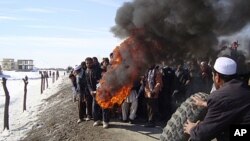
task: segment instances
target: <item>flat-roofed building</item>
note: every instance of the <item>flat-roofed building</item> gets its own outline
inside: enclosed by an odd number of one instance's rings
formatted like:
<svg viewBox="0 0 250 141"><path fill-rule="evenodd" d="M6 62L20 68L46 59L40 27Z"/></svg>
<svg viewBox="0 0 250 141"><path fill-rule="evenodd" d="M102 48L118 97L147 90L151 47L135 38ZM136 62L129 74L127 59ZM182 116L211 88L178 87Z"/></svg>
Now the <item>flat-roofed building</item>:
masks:
<svg viewBox="0 0 250 141"><path fill-rule="evenodd" d="M2 68L0 64L0 75L2 75Z"/></svg>
<svg viewBox="0 0 250 141"><path fill-rule="evenodd" d="M3 58L0 63L2 68L2 70L11 71L11 70L15 70L15 64L14 59L10 58Z"/></svg>
<svg viewBox="0 0 250 141"><path fill-rule="evenodd" d="M17 70L20 71L29 71L33 70L34 65L33 64L33 60L27 59L21 59L17 60Z"/></svg>

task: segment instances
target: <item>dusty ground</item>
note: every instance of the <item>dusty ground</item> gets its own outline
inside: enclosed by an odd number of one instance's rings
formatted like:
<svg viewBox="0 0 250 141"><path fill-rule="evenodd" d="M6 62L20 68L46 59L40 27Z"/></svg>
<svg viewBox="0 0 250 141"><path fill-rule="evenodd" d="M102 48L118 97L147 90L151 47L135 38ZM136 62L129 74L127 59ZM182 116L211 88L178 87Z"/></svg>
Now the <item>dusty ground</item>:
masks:
<svg viewBox="0 0 250 141"><path fill-rule="evenodd" d="M43 112L39 113L37 123L27 135L28 136L22 140L27 141L60 141L64 140L69 141L122 141L153 141L158 140L160 135L162 132L162 127L158 126L154 128L145 128L140 124L132 125L128 123L122 123L111 119L110 128L106 129L103 129L102 126L97 127L93 127L93 121L87 121L77 124L78 112L77 106L77 102L73 103L72 100L71 90L71 86L69 81L68 81L61 85L66 85L59 92L45 100L46 101L44 105L41 109Z"/></svg>

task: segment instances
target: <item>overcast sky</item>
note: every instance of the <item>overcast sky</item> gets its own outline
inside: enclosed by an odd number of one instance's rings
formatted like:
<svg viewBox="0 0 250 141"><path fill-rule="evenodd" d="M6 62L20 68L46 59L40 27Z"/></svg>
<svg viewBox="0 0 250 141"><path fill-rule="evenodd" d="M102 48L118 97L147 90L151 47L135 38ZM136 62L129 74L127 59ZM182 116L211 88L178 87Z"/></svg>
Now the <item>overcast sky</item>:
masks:
<svg viewBox="0 0 250 141"><path fill-rule="evenodd" d="M0 0L0 59L4 58L25 59L33 59L36 67L62 67L64 68L70 65L72 66L78 64L89 56L91 57L96 56L99 58L105 57L122 41L119 39L114 37L110 30L110 29L115 23L115 17L117 9L126 1L132 1L130 0Z"/></svg>

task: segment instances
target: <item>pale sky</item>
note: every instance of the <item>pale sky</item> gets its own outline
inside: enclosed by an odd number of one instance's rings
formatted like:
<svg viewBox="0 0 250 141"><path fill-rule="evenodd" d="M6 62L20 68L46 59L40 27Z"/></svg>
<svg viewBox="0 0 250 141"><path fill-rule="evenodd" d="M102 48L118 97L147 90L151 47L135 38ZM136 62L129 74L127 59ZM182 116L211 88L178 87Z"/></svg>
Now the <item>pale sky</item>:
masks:
<svg viewBox="0 0 250 141"><path fill-rule="evenodd" d="M71 66L77 65L87 57L91 57L95 56L99 58L108 57L109 53L121 42L121 40L113 36L109 29L115 24L115 17L117 9L125 2L130 0L0 0L0 59L4 58L25 59L33 59L34 61L35 67L61 67L65 68L70 65Z"/></svg>

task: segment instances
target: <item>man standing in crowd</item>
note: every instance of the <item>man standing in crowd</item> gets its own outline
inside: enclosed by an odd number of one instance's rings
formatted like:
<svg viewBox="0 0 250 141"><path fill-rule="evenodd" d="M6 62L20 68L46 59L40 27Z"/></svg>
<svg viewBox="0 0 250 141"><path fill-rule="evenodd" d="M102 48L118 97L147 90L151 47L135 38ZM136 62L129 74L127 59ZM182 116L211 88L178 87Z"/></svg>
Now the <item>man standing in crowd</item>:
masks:
<svg viewBox="0 0 250 141"><path fill-rule="evenodd" d="M96 94L97 84L98 84L101 77L101 71L98 70L101 68L94 67L93 60L93 59L89 57L85 59L86 64L87 68L86 73L86 77L88 89L93 98L92 109L93 114L94 122L93 126L97 126L101 124L102 114L103 116L103 128L108 128L109 118L109 114L107 109L102 110L100 106L98 104L95 98Z"/></svg>
<svg viewBox="0 0 250 141"><path fill-rule="evenodd" d="M78 110L79 108L79 118L77 122L77 123L81 123L86 115L86 111L88 112L88 114L86 118L86 120L90 120L90 115L92 114L90 114L88 109L86 110L86 105L87 105L85 101L86 101L86 99L87 85L85 77L85 71L82 67L82 65L80 65L74 68L76 69L74 69L75 73L77 82L77 90L79 93Z"/></svg>
<svg viewBox="0 0 250 141"><path fill-rule="evenodd" d="M190 135L191 141L206 141L214 139L212 138L217 138L217 141L225 140L229 140L229 133L230 125L235 124L250 124L250 89L247 84L240 80L236 79L236 70L237 66L235 61L229 58L225 57L219 57L216 61L214 65L214 69L213 76L214 83L217 90L211 93L210 97L209 97L207 102L202 101L197 98L194 98L196 105L200 105L207 106L208 110L204 120L201 122L194 123L188 120L184 127L184 132Z"/></svg>
<svg viewBox="0 0 250 141"><path fill-rule="evenodd" d="M146 82L145 87L145 96L147 105L148 119L148 123L144 126L147 127L154 127L155 125L156 115L158 112L158 101L159 93L162 87L162 76L160 72L158 67L154 65L152 65L148 71L145 78L146 79L145 82Z"/></svg>
<svg viewBox="0 0 250 141"><path fill-rule="evenodd" d="M159 96L159 110L161 118L161 120L166 121L168 121L170 118L172 114L172 107L171 103L172 101L172 97L171 97L174 90L174 84L173 84L175 77L175 73L173 69L168 65L164 64L166 63L164 61L163 66L161 70L162 72L162 78L163 84L161 92ZM170 64L169 61L168 64Z"/></svg>
<svg viewBox="0 0 250 141"><path fill-rule="evenodd" d="M93 61L93 68L98 72L96 73L101 74L102 72L101 65L98 60L97 57L92 57Z"/></svg>
<svg viewBox="0 0 250 141"><path fill-rule="evenodd" d="M186 90L188 86L190 83L190 76L187 69L185 67L184 69L184 64L183 60L178 60L176 61L177 65L175 71L174 81L173 84L174 90L172 94L172 110L175 111L186 98Z"/></svg>
<svg viewBox="0 0 250 141"><path fill-rule="evenodd" d="M73 98L73 102L77 101L76 100L76 97L77 93L76 95L77 84L75 75L72 73L74 72L70 73L69 77L71 81L72 85L72 90Z"/></svg>
<svg viewBox="0 0 250 141"><path fill-rule="evenodd" d="M128 121L132 124L133 124L136 117L136 114L138 106L138 95L137 90L138 86L138 82L135 82L134 85L131 90L130 93L124 101L122 105L122 118L123 122L127 122ZM129 112L129 116L128 114Z"/></svg>
<svg viewBox="0 0 250 141"><path fill-rule="evenodd" d="M87 66L86 68L86 63L83 61L81 64L82 74L82 78L80 82L81 88L84 88L80 91L83 95L84 109L82 110L86 111L86 115L87 113L85 120L88 121L92 118L92 97L89 92L88 90L86 78L86 72Z"/></svg>
<svg viewBox="0 0 250 141"><path fill-rule="evenodd" d="M201 88L202 92L209 93L211 90L213 82L212 79L212 71L209 67L206 61L202 61L200 65L200 74L202 82L201 84L202 90Z"/></svg>

